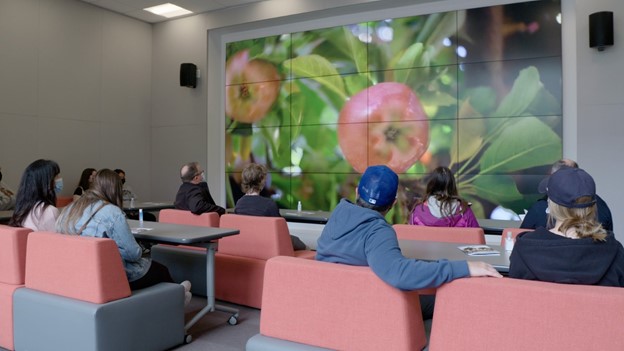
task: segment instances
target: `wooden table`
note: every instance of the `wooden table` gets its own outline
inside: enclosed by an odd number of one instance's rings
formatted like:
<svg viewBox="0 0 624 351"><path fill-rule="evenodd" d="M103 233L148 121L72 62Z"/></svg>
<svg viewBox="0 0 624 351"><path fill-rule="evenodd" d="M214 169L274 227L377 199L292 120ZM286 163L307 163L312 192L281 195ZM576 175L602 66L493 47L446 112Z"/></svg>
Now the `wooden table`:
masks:
<svg viewBox="0 0 624 351"><path fill-rule="evenodd" d="M134 236L138 240L161 243L190 245L207 247L207 261L206 265L207 279L206 278L207 286L206 292L207 296L207 305L192 318L185 326L186 332L200 319L209 312L217 310L233 314L228 321L232 325L237 323L238 315L239 310L232 308L215 304L214 281L215 253L217 245L216 240L228 236L239 234L239 230L235 229L195 226L166 223L152 222L145 222L141 223L137 220L127 220L130 226Z"/></svg>
<svg viewBox="0 0 624 351"><path fill-rule="evenodd" d="M435 261L440 259L455 260L482 261L491 264L498 272L506 274L509 272L509 257L511 252L507 252L499 245L486 245L493 249L499 251L501 255L495 256L470 256L459 250L458 246L471 245L475 244L468 244L412 240L399 240L399 245L404 256L410 258L414 258L427 261Z"/></svg>

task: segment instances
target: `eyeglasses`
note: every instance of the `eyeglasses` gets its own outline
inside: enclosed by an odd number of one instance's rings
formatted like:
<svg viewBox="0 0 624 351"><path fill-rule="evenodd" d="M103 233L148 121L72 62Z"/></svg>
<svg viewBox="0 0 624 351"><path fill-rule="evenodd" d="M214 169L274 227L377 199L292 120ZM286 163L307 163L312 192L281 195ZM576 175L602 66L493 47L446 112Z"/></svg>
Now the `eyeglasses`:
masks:
<svg viewBox="0 0 624 351"><path fill-rule="evenodd" d="M195 176L202 176L200 175L204 174L205 171L203 170L197 173L196 174Z"/></svg>

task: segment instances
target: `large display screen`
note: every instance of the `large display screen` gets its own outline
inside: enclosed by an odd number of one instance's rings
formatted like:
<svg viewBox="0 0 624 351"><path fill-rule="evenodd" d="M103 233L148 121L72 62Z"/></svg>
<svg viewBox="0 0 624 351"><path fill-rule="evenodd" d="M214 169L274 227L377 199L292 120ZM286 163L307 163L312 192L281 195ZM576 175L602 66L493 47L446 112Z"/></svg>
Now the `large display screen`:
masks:
<svg viewBox="0 0 624 351"><path fill-rule="evenodd" d="M456 175L460 195L471 203L477 218L488 218L495 208L505 208L520 213L539 197L536 184L548 173L549 166L562 156L562 91L560 1L535 1L523 3L373 21L233 42L226 44L226 137L227 207L233 207L240 196L240 172L249 162L264 163L270 172L264 193L273 197L282 208L295 208L300 200L304 209L331 211L342 197L354 200L359 177L368 165L386 164L399 174L400 182L397 204L388 216L395 223L405 222L409 210L423 195L428 174L438 166L448 166Z"/></svg>

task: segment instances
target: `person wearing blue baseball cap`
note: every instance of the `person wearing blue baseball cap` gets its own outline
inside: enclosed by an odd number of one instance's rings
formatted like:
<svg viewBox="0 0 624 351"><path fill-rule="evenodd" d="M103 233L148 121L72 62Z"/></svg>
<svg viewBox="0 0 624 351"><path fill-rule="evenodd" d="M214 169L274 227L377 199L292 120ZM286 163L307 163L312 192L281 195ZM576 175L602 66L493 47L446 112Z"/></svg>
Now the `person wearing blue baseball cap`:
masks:
<svg viewBox="0 0 624 351"><path fill-rule="evenodd" d="M562 283L624 287L624 247L615 238L613 232L605 230L597 218L597 205L596 186L592 177L584 169L564 167L557 171L540 183L539 191L548 195L549 223L550 230L540 226L534 231L519 234L510 257L510 265L509 276L515 278Z"/></svg>
<svg viewBox="0 0 624 351"><path fill-rule="evenodd" d="M385 220L385 216L395 203L398 186L398 175L385 165L376 165L367 168L361 178L356 191L356 204L342 198L332 213L317 242L316 260L360 266L369 266L378 277L393 287L403 290L416 290L436 287L455 279L470 276L483 276L502 277L491 265L481 262L449 261L426 262L404 257L399 247L396 233L390 224ZM420 296L423 319L429 319L433 317L434 296Z"/></svg>

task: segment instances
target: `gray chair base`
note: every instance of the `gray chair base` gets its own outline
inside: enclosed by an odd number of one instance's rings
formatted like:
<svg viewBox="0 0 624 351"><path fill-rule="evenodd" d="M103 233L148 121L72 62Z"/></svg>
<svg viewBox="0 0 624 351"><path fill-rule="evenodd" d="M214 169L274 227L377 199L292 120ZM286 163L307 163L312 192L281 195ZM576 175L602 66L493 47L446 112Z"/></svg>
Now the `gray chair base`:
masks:
<svg viewBox="0 0 624 351"><path fill-rule="evenodd" d="M180 248L174 246L164 245L155 245L151 247L151 258L167 267L174 281L179 283L185 280L189 280L192 284L191 292L195 295L202 296L206 296L206 289L207 285L206 280L206 252L182 247Z"/></svg>
<svg viewBox="0 0 624 351"><path fill-rule="evenodd" d="M35 351L41 350L86 351L147 351L166 350L183 343L185 335L184 326L184 289L178 284L163 283L136 291L129 297L102 304L95 304L26 288L18 289L14 295L14 337L16 350Z"/></svg>
<svg viewBox="0 0 624 351"><path fill-rule="evenodd" d="M259 334L256 334L247 341L245 350L248 351L331 351L330 349L318 347L300 343L270 337Z"/></svg>

